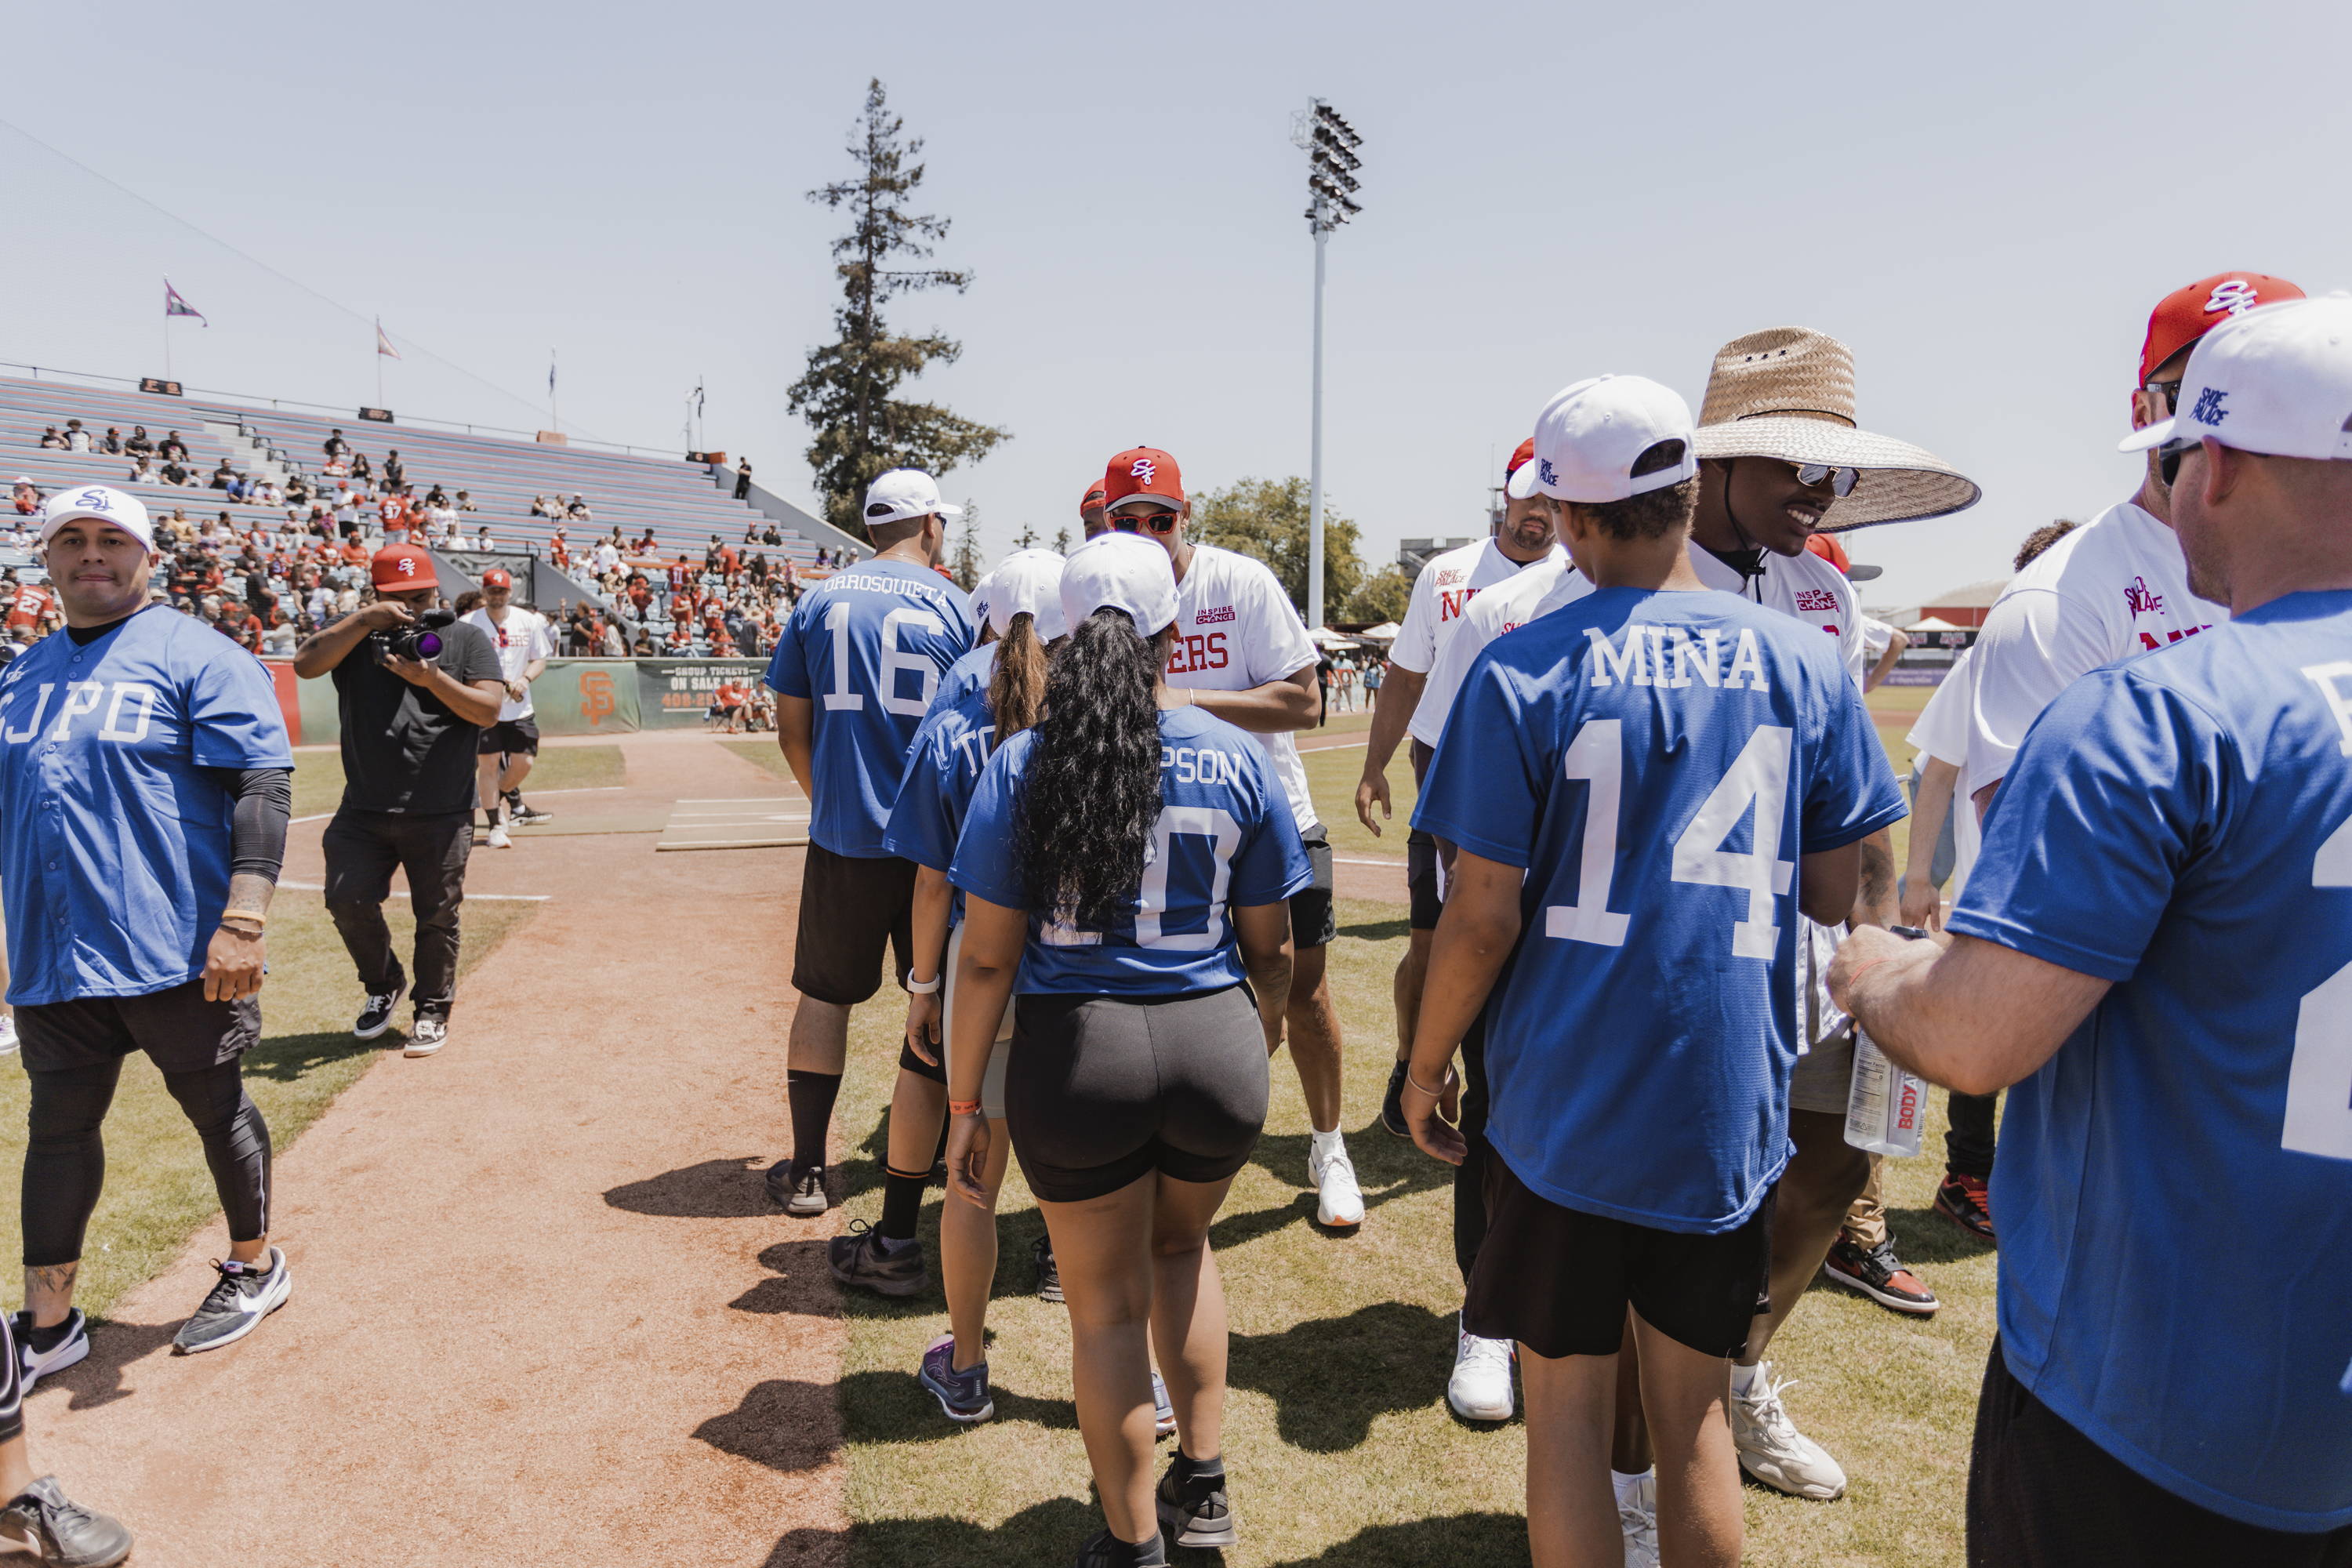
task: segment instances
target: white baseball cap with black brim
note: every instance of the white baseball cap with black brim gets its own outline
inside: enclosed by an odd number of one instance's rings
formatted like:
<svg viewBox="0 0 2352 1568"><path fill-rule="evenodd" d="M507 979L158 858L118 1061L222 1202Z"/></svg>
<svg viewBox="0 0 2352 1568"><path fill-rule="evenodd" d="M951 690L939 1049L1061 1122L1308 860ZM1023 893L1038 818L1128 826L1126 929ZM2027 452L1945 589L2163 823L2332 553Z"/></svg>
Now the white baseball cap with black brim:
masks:
<svg viewBox="0 0 2352 1568"><path fill-rule="evenodd" d="M1059 584L1059 599L1067 626L1074 629L1101 608L1116 608L1129 615L1138 633L1148 639L1171 625L1176 619L1178 594L1169 553L1164 548L1131 534L1110 531L1079 546L1066 559Z"/></svg>
<svg viewBox="0 0 2352 1568"><path fill-rule="evenodd" d="M1554 395L1539 414L1532 438L1533 457L1512 474L1506 489L1511 499L1527 500L1539 494L1560 500L1591 505L1616 501L1685 481L1697 474L1693 419L1686 402L1670 388L1641 375L1603 374L1577 382ZM1637 472L1643 456L1665 442L1679 442L1679 452L1660 455L1645 471Z"/></svg>
<svg viewBox="0 0 2352 1568"><path fill-rule="evenodd" d="M931 514L951 519L962 516L962 508L942 502L934 478L916 468L891 469L877 477L867 488L860 519L870 528Z"/></svg>
<svg viewBox="0 0 2352 1568"><path fill-rule="evenodd" d="M2119 444L2121 451L2184 450L2207 439L2252 454L2313 459L2352 460L2352 298L2335 295L2262 305L2222 322L2199 340L2184 373L2174 416L2137 431Z"/></svg>
<svg viewBox="0 0 2352 1568"><path fill-rule="evenodd" d="M144 550L153 551L153 532L148 511L138 499L110 487L87 486L58 493L49 499L42 512L37 536L44 545L68 521L85 521L111 525L138 540Z"/></svg>

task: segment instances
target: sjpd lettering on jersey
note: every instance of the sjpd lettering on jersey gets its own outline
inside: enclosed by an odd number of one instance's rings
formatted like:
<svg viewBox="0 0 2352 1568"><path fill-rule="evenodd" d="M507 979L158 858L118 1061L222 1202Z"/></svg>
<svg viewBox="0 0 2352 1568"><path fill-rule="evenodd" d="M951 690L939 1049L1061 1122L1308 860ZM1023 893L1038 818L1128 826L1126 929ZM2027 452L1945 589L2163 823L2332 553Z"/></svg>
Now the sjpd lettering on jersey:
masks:
<svg viewBox="0 0 2352 1568"><path fill-rule="evenodd" d="M1618 684L1681 689L1696 684L1729 690L1769 692L1760 650L1753 628L1740 627L1726 669L1720 632L1705 628L1695 641L1682 627L1630 622L1623 629L1622 643L1613 643L1600 627L1586 627L1590 653L1585 664L1588 685L1598 688Z"/></svg>
<svg viewBox="0 0 2352 1568"><path fill-rule="evenodd" d="M152 688L140 681L78 681L65 684L65 696L47 740L63 741L72 733L76 718L103 712L97 731L99 740L132 744L145 739L159 696ZM45 682L38 686L29 718L19 727L9 724L9 708L22 693L13 687L0 696L0 738L14 745L38 739L56 684Z"/></svg>

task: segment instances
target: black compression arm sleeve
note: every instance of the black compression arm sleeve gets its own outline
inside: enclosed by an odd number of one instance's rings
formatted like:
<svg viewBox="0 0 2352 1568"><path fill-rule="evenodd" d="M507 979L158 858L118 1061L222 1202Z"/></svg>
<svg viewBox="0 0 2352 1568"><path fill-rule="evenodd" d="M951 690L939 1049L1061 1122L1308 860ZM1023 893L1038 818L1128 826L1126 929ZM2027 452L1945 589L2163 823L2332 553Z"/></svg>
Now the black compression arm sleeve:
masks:
<svg viewBox="0 0 2352 1568"><path fill-rule="evenodd" d="M208 769L236 798L231 837L231 875L256 874L276 882L282 865L291 806L291 770L280 768L240 769Z"/></svg>

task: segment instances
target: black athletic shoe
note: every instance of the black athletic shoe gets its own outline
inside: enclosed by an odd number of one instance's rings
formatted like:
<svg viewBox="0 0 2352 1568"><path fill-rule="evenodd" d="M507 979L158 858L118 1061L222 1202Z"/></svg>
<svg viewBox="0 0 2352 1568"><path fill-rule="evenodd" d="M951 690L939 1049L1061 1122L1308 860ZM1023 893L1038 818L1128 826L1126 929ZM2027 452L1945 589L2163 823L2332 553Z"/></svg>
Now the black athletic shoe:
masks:
<svg viewBox="0 0 2352 1568"><path fill-rule="evenodd" d="M274 1246L269 1249L271 1266L265 1273L234 1261L215 1263L219 1278L195 1313L184 1323L173 1340L176 1349L185 1354L217 1349L247 1337L268 1315L283 1306L290 1293L290 1271L282 1251Z"/></svg>
<svg viewBox="0 0 2352 1568"><path fill-rule="evenodd" d="M842 1285L868 1289L885 1297L902 1298L922 1293L930 1283L921 1245L912 1237L903 1242L889 1241L862 1220L852 1220L847 1233L828 1241L828 1262L833 1275Z"/></svg>
<svg viewBox="0 0 2352 1568"><path fill-rule="evenodd" d="M0 1531L27 1542L37 1551L43 1563L54 1568L110 1568L129 1557L133 1544L133 1535L116 1519L75 1504L64 1495L55 1477L42 1477L0 1510Z"/></svg>
<svg viewBox="0 0 2352 1568"><path fill-rule="evenodd" d="M1912 1315L1931 1316L1940 1305L1931 1289L1898 1259L1889 1240L1867 1250L1843 1236L1833 1244L1822 1268L1829 1279L1867 1296L1887 1309Z"/></svg>
<svg viewBox="0 0 2352 1568"><path fill-rule="evenodd" d="M1222 1469L1213 1477L1194 1476L1180 1482L1177 1471L1185 1462L1180 1452L1163 1476L1154 1496L1161 1534L1181 1547L1221 1548L1235 1544L1238 1537Z"/></svg>
<svg viewBox="0 0 2352 1568"><path fill-rule="evenodd" d="M803 1166L793 1160L782 1160L771 1166L764 1176L768 1195L789 1215L803 1217L823 1215L830 1205L825 1187L825 1168L822 1165Z"/></svg>
<svg viewBox="0 0 2352 1568"><path fill-rule="evenodd" d="M373 1039L381 1036L390 1025L394 1012L407 994L408 984L404 977L393 991L383 994L371 994L354 1026L353 1033L359 1039Z"/></svg>
<svg viewBox="0 0 2352 1568"><path fill-rule="evenodd" d="M1164 1533L1141 1546L1121 1542L1109 1530L1105 1529L1087 1540L1080 1549L1073 1568L1165 1568L1167 1562Z"/></svg>
<svg viewBox="0 0 2352 1568"><path fill-rule="evenodd" d="M1402 1094L1409 1069L1409 1063L1400 1060L1393 1065L1383 1100L1381 1120L1385 1129L1392 1134L1403 1138L1411 1138L1411 1130L1402 1108Z"/></svg>
<svg viewBox="0 0 2352 1568"><path fill-rule="evenodd" d="M1934 1210L1973 1236L1989 1242L1997 1240L1989 1207L1989 1188L1984 1179L1947 1170L1933 1201Z"/></svg>
<svg viewBox="0 0 2352 1568"><path fill-rule="evenodd" d="M21 1394L29 1394L39 1379L86 1359L90 1350L85 1316L79 1309L71 1309L62 1323L43 1331L33 1327L30 1311L21 1310L12 1315L10 1322L17 1349Z"/></svg>
<svg viewBox="0 0 2352 1568"><path fill-rule="evenodd" d="M541 811L524 803L519 790L506 792L505 799L509 807L510 823L519 826L553 820L553 814Z"/></svg>
<svg viewBox="0 0 2352 1568"><path fill-rule="evenodd" d="M1033 1259L1035 1268L1037 1295L1045 1301L1058 1303L1065 1300L1050 1235L1041 1235L1033 1244Z"/></svg>

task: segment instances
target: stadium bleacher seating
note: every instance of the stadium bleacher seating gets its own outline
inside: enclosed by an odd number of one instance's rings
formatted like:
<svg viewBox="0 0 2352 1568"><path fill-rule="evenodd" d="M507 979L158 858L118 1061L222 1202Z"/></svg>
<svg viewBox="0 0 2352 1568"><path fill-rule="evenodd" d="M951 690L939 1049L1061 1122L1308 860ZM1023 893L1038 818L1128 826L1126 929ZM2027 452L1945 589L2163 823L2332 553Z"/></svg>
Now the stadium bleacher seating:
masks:
<svg viewBox="0 0 2352 1568"><path fill-rule="evenodd" d="M406 481L420 498L437 483L450 493L467 489L476 510L462 520L474 531L487 523L500 548L544 552L558 523L529 515L534 495L585 496L593 518L562 524L575 555L617 525L633 542L650 526L666 559L683 552L698 561L713 535L739 546L749 524L766 530L769 519L715 485L707 468L675 459L311 415L201 398L190 399L0 376L0 480L27 475L47 492L95 481L123 488L165 516L176 505L194 520L227 512L243 526L282 520L286 508L228 502L220 490L127 481L131 460L121 456L41 449L43 429L79 417L95 441L111 425L127 438L139 424L158 442L175 428L191 454L190 468L208 477L226 458L238 472L249 468L249 450L231 441L239 433L330 493L335 481L322 478L324 441L335 427L381 471L386 451L400 450ZM817 543L780 526L781 544L761 546L772 559L807 567L816 560Z"/></svg>

